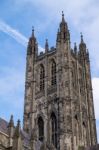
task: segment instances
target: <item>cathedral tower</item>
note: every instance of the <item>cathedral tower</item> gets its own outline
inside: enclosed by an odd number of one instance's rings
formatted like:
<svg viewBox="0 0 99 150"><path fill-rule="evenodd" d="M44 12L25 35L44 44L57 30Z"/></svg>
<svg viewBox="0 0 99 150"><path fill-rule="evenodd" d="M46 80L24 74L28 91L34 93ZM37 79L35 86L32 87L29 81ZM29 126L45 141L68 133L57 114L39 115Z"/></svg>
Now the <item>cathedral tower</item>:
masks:
<svg viewBox="0 0 99 150"><path fill-rule="evenodd" d="M94 110L92 89L91 80L90 65L89 54L85 43L84 42L82 34L81 35L81 41L78 49L75 42L74 48L72 50L70 43L70 35L67 23L64 18L64 14L62 12L62 19L57 33L56 46L50 49L48 44L48 40L46 40L45 45L45 53L41 53L38 56L38 46L36 38L34 34L34 29L32 30L32 34L29 40L27 51L26 77L25 88L25 92L24 115L24 129L27 133L32 134L32 139L36 138L36 141L39 141L41 143L41 147L45 146L46 147L54 147L50 149L65 150L78 150L82 146L86 147L88 146L95 145L97 142L96 128ZM32 147L36 147L33 144Z"/></svg>

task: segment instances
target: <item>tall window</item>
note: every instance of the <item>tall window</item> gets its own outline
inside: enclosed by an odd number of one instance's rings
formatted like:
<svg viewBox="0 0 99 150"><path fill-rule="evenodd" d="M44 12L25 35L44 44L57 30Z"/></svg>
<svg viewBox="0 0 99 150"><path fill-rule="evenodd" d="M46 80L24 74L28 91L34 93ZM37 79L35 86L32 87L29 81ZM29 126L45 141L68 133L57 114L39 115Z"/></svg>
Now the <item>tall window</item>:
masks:
<svg viewBox="0 0 99 150"><path fill-rule="evenodd" d="M76 146L78 144L79 140L79 128L78 117L79 116L75 115L75 129L76 141Z"/></svg>
<svg viewBox="0 0 99 150"><path fill-rule="evenodd" d="M44 140L44 123L42 117L39 117L38 120L38 127L39 139L41 142Z"/></svg>
<svg viewBox="0 0 99 150"><path fill-rule="evenodd" d="M40 70L40 91L43 90L44 90L45 84L45 72L44 67L45 66L41 65Z"/></svg>
<svg viewBox="0 0 99 150"><path fill-rule="evenodd" d="M51 84L54 85L56 84L56 64L54 60L52 61L51 72Z"/></svg>
<svg viewBox="0 0 99 150"><path fill-rule="evenodd" d="M57 121L56 117L54 113L51 114L51 118L52 132L52 141L53 145L57 148Z"/></svg>
<svg viewBox="0 0 99 150"><path fill-rule="evenodd" d="M84 121L83 123L83 136L84 146L86 146L87 137L86 130L86 125Z"/></svg>

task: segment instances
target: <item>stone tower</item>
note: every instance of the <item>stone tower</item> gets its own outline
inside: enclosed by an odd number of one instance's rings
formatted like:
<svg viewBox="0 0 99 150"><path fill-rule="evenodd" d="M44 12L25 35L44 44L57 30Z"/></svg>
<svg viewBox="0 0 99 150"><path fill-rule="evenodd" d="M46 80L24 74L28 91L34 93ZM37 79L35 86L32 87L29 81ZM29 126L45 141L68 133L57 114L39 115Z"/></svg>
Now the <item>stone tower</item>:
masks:
<svg viewBox="0 0 99 150"><path fill-rule="evenodd" d="M45 53L41 52L38 56L38 46L36 38L34 34L34 29L32 30L32 34L29 40L27 51L26 77L25 88L25 93L24 116L24 130L30 134L34 134L32 138L34 142L39 141L42 147L47 150L47 147L53 147L50 149L65 150L77 150L81 147L85 147L97 144L96 126L95 119L93 100L92 87L91 80L90 65L89 54L83 39L82 33L81 36L81 41L78 49L75 42L74 48L72 50L70 43L70 35L69 31L68 26L64 18L64 14L62 12L62 20L60 24L58 32L57 31L56 47L49 48L48 41L46 39L45 46Z"/></svg>

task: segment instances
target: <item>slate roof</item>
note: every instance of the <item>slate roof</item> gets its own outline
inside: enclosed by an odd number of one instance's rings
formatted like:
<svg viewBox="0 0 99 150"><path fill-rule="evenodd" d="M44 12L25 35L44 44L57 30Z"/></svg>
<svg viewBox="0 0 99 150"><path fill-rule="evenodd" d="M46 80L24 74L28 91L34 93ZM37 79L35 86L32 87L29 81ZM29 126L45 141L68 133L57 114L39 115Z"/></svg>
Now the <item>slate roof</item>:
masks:
<svg viewBox="0 0 99 150"><path fill-rule="evenodd" d="M0 119L0 131L8 135L8 122L5 120L1 118ZM29 146L30 136L30 135L25 132L26 131L21 130L21 136L23 140L24 146L28 147Z"/></svg>
<svg viewBox="0 0 99 150"><path fill-rule="evenodd" d="M86 150L99 150L99 144L96 145L89 148L86 148Z"/></svg>
<svg viewBox="0 0 99 150"><path fill-rule="evenodd" d="M1 118L0 119L0 131L8 135L8 122Z"/></svg>
<svg viewBox="0 0 99 150"><path fill-rule="evenodd" d="M23 140L23 143L25 147L28 147L30 143L30 135L25 132L26 131L21 130L21 136ZM5 120L1 118L0 119L0 131L8 135L8 122ZM89 148L86 148L86 150L99 150L99 144L95 145L97 146L93 146ZM41 143L39 143L39 140L35 146L37 150L39 150L41 145Z"/></svg>

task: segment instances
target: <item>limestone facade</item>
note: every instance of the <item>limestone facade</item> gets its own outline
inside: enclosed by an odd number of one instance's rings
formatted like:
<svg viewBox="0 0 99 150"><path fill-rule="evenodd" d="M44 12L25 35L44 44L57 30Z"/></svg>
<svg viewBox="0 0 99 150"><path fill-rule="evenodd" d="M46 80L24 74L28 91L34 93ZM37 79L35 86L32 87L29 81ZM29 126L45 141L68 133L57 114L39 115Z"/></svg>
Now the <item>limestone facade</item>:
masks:
<svg viewBox="0 0 99 150"><path fill-rule="evenodd" d="M5 149L14 150L84 150L88 147L90 147L97 144L96 125L94 110L93 98L91 78L90 65L89 53L86 45L83 39L83 35L81 33L81 41L78 47L75 42L74 47L75 48L71 48L70 35L67 23L64 18L64 14L62 14L62 20L59 26L59 29L57 33L56 46L49 48L48 40L46 40L45 45L45 52L38 53L38 47L37 40L34 34L34 29L32 30L32 34L29 40L27 49L26 64L26 73L25 90L24 113L23 117L24 121L23 130L21 129L19 120L16 127L14 125L13 117L12 115L9 124L1 119L0 122L0 150L7 150Z"/></svg>
<svg viewBox="0 0 99 150"><path fill-rule="evenodd" d="M29 40L27 52L26 78L25 89L25 94L24 117L24 129L28 134L34 129L36 133L36 138L42 142L46 141L48 144L53 144L56 149L65 150L77 150L79 146L85 146L85 147L97 144L96 127L94 109L92 89L91 79L90 66L89 53L83 39L83 35L81 33L81 40L78 49L75 42L74 49L71 48L70 39L70 35L69 31L68 26L64 18L64 14L62 14L62 18L57 35L56 43L56 47L49 48L48 41L46 39L45 48L45 53L41 53L38 56L38 47L36 38L34 34L34 30L32 31L32 35ZM39 125L39 118L41 121Z"/></svg>

